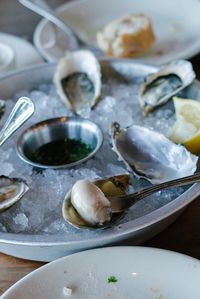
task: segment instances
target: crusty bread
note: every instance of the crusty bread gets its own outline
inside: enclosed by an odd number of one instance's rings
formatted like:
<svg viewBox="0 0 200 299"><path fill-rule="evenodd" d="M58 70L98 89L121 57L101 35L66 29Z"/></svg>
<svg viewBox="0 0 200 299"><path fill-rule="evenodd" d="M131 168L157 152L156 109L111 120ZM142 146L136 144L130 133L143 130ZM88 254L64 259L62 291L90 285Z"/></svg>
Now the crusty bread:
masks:
<svg viewBox="0 0 200 299"><path fill-rule="evenodd" d="M141 55L150 48L155 41L155 37L151 23L150 18L142 14L133 14L121 18L112 22L105 26L102 30L97 33L97 41L98 45L107 55L115 57L125 57L123 58L135 57Z"/></svg>

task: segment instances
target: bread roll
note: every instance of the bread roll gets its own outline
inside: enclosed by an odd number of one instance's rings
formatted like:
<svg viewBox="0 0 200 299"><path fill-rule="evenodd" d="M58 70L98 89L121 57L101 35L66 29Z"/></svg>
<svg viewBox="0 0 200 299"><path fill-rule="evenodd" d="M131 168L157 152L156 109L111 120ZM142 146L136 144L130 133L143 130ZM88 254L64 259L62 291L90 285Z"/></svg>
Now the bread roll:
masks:
<svg viewBox="0 0 200 299"><path fill-rule="evenodd" d="M120 57L127 58L136 57L142 54L148 50L155 41L155 37L151 23L150 18L142 14L129 15L117 20L113 21L107 25L100 31L97 34L97 41L99 48L103 50L107 55L115 57Z"/></svg>

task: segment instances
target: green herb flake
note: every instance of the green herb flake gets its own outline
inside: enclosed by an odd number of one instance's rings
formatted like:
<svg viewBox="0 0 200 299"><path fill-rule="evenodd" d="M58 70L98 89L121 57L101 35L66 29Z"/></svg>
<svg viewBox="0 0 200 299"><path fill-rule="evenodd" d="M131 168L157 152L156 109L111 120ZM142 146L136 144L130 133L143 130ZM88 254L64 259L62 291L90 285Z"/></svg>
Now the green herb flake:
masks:
<svg viewBox="0 0 200 299"><path fill-rule="evenodd" d="M107 282L110 283L116 283L118 281L116 277L115 276L112 276L108 277L108 278Z"/></svg>

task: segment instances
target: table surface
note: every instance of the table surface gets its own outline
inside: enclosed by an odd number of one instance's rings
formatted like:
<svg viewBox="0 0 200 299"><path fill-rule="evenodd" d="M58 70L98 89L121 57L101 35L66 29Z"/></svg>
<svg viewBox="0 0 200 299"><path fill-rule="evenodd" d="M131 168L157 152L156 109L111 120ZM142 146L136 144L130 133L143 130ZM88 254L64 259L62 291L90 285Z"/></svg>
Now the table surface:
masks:
<svg viewBox="0 0 200 299"><path fill-rule="evenodd" d="M177 220L169 227L155 237L140 245L160 248L167 249L183 253L191 256L200 259L200 223L199 219L200 211L200 201L198 197L196 200L192 202ZM31 41L33 32L36 25L40 19L38 16L22 7L17 1L9 0L0 0L0 31L15 34L19 36L24 37ZM21 278L35 269L43 265L44 263L28 261L4 255L0 253L0 295L13 284ZM197 74L197 78L200 79L200 55L195 56L191 61ZM49 0L49 3L54 7L65 2L64 0Z"/></svg>

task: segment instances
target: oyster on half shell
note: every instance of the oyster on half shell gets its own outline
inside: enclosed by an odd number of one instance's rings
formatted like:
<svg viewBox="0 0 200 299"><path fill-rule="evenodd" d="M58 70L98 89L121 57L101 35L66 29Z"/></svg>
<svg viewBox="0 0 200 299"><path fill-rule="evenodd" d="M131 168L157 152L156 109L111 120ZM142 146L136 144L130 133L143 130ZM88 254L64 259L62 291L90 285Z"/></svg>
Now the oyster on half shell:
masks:
<svg viewBox="0 0 200 299"><path fill-rule="evenodd" d="M198 157L188 152L184 146L175 144L163 135L159 133L149 129L135 125L133 125L125 129L121 129L119 123L113 123L112 128L112 137L113 149L117 154L120 160L124 161L129 170L133 171L137 176L147 178L151 183L156 184L186 176L193 174L196 170Z"/></svg>
<svg viewBox="0 0 200 299"><path fill-rule="evenodd" d="M111 206L109 201L107 197L123 195L127 193L129 185L131 184L130 177L128 174L123 174L115 176L96 180L92 182L82 180L75 183L70 191L66 195L63 204L62 210L63 218L72 225L78 228L86 228L101 227L110 222L112 214Z"/></svg>
<svg viewBox="0 0 200 299"><path fill-rule="evenodd" d="M192 83L195 78L195 74L193 70L192 65L189 61L183 60L177 60L163 66L158 72L148 75L145 79L140 88L140 104L143 110L145 115L156 108L156 107L161 105L167 102L172 96L176 94L187 86Z"/></svg>
<svg viewBox="0 0 200 299"><path fill-rule="evenodd" d="M66 104L68 108L72 109L75 113L79 114L83 109L92 108L96 103L101 91L101 74L100 65L97 59L91 51L85 50L80 50L73 52L68 52L65 57L61 58L58 63L56 71L54 77L54 82L57 88L57 91L62 101Z"/></svg>
<svg viewBox="0 0 200 299"><path fill-rule="evenodd" d="M17 201L21 199L23 195L27 192L29 188L27 184L21 179L15 178L11 178L4 176L0 176L0 211L2 211L10 207L16 203Z"/></svg>

